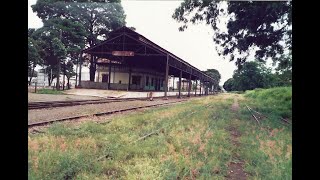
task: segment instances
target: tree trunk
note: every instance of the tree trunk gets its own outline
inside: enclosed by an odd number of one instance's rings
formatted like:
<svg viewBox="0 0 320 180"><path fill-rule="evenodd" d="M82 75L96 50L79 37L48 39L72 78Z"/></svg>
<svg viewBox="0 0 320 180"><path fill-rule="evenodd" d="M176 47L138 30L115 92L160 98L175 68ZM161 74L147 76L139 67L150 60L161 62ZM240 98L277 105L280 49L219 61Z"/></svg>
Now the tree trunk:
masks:
<svg viewBox="0 0 320 180"><path fill-rule="evenodd" d="M70 77L67 77L67 89L70 89L70 82L69 84Z"/></svg>
<svg viewBox="0 0 320 180"><path fill-rule="evenodd" d="M64 66L63 73L63 90L65 90L65 80L66 70L66 66L64 62L63 66L64 64L63 68Z"/></svg>
<svg viewBox="0 0 320 180"><path fill-rule="evenodd" d="M31 85L31 81L34 74L34 70L35 66L33 66L31 76L29 81L29 85Z"/></svg>
<svg viewBox="0 0 320 180"><path fill-rule="evenodd" d="M56 89L59 90L60 90L60 70L61 66L60 68L60 63L57 57L58 72L57 70L57 78Z"/></svg>
<svg viewBox="0 0 320 180"><path fill-rule="evenodd" d="M77 62L76 67L76 77L75 86L79 85L78 84L77 82L78 80L78 70L79 62Z"/></svg>
<svg viewBox="0 0 320 180"><path fill-rule="evenodd" d="M48 81L50 87L52 83L51 77L51 73L49 73L48 76Z"/></svg>
<svg viewBox="0 0 320 180"><path fill-rule="evenodd" d="M95 74L96 70L96 66L95 59L92 55L91 57L90 64L90 81L94 82Z"/></svg>

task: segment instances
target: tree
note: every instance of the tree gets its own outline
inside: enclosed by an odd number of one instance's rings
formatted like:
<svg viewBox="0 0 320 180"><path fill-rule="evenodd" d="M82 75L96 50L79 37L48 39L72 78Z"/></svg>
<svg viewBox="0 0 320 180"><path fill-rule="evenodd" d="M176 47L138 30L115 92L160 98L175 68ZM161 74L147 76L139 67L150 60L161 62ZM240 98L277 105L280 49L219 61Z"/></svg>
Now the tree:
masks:
<svg viewBox="0 0 320 180"><path fill-rule="evenodd" d="M54 79L56 78L58 73L58 69L56 65L51 65L46 67L46 72L48 76L49 87L50 86L51 86L53 79Z"/></svg>
<svg viewBox="0 0 320 180"><path fill-rule="evenodd" d="M261 68L262 67L261 63L253 62L246 62L240 70L235 70L235 72L233 76L234 81L233 85L236 90L240 91L251 90L257 88L263 88L265 84L264 79Z"/></svg>
<svg viewBox="0 0 320 180"><path fill-rule="evenodd" d="M256 60L263 62L270 57L275 58L282 54L286 54L285 49L291 49L292 39L292 2L280 1L276 2L246 1L236 2L238 1L229 1L191 0L185 0L181 4L175 11L172 17L179 22L184 24L178 29L182 31L187 28L190 22L194 24L201 21L205 21L206 23L211 25L214 31L213 40L218 46L219 55L229 56L230 61L234 61L236 58L236 64L240 69L245 62L251 51L254 53ZM224 32L220 25L223 18L227 18L227 32Z"/></svg>
<svg viewBox="0 0 320 180"><path fill-rule="evenodd" d="M232 78L230 78L224 83L223 88L227 91L233 91L234 89L233 85L234 83L234 79Z"/></svg>
<svg viewBox="0 0 320 180"><path fill-rule="evenodd" d="M61 64L65 64L64 60L68 58L67 57L72 59L80 53L80 49L84 47L84 36L86 35L82 25L78 22L75 22L69 19L52 18L48 20L44 20L44 27L40 28L33 32L33 38L41 42L39 45L42 50L42 57L44 60L44 65L51 67L47 71L49 82L50 86L52 81L51 76L51 69L53 69L55 73L55 77L57 77L57 82L59 82ZM54 49L56 48L63 48L64 54L59 60L55 54L54 50L59 51L63 49ZM57 83L57 88L59 88L59 83ZM55 42L52 40L56 38ZM57 42L59 44L53 44Z"/></svg>
<svg viewBox="0 0 320 180"><path fill-rule="evenodd" d="M76 71L75 73L73 66L74 64L70 61L67 62L67 63L62 66L63 71L65 72L65 76L67 77L67 88L70 89L70 78L76 75Z"/></svg>
<svg viewBox="0 0 320 180"><path fill-rule="evenodd" d="M288 86L292 84L292 57L291 52L292 54L291 50L288 55L282 55L275 61L279 63L278 64L277 68L274 70L278 71L276 73L278 76L278 85L281 86Z"/></svg>
<svg viewBox="0 0 320 180"><path fill-rule="evenodd" d="M61 61L63 61L66 57L66 53L67 53L66 49L64 45L61 41L61 40L57 38L53 38L52 43L53 52L54 60L55 58L58 66L58 71L56 77L57 75L57 82L56 87L58 91L60 88L59 82L60 76L60 69L61 65L60 67Z"/></svg>
<svg viewBox="0 0 320 180"><path fill-rule="evenodd" d="M209 84L209 86L213 85L215 90L218 90L219 85L221 77L221 76L218 70L214 69L208 69L205 71L203 72L205 73L211 77L215 80L213 84Z"/></svg>
<svg viewBox="0 0 320 180"><path fill-rule="evenodd" d="M68 19L74 22L81 24L86 33L84 37L85 43L87 47L91 47L99 42L99 38L102 40L106 38L108 32L118 28L125 25L125 18L124 11L120 3L120 0L111 0L107 1L99 0L92 1L80 0L67 1L55 0L38 0L36 4L32 6L33 11L43 20L56 19L54 18L64 19ZM92 56L90 59L90 81L94 81L95 73L97 67Z"/></svg>
<svg viewBox="0 0 320 180"><path fill-rule="evenodd" d="M31 84L32 77L34 77L34 70L36 66L37 65L42 64L42 59L40 58L39 49L38 45L36 41L30 37L28 37L28 74L30 74L29 85Z"/></svg>

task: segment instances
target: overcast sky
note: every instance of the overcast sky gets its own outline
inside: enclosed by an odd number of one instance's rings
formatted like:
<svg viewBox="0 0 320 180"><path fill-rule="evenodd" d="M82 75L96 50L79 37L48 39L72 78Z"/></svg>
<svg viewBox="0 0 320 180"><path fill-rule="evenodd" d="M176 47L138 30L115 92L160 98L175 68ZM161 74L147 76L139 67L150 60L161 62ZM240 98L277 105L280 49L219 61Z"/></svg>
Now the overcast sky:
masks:
<svg viewBox="0 0 320 180"><path fill-rule="evenodd" d="M228 79L232 77L233 72L236 68L234 62L229 62L226 58L225 60L217 54L212 38L213 32L212 28L204 24L191 25L183 32L178 32L179 23L172 19L172 15L175 9L179 6L182 1L177 1L173 0L167 1L122 0L122 5L126 15L126 26L131 27L135 27L136 31L160 46L181 58L192 65L201 70L212 69L217 69L221 75L221 79L220 86ZM28 0L28 28L39 28L43 25L41 20L32 12L31 5L35 4L37 0Z"/></svg>

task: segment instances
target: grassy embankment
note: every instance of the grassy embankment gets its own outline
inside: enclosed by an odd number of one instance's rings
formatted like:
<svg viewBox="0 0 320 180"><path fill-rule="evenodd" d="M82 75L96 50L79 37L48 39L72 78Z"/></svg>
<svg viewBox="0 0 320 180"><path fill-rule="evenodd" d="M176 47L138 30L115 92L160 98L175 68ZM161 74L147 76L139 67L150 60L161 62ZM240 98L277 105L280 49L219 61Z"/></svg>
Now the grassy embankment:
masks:
<svg viewBox="0 0 320 180"><path fill-rule="evenodd" d="M291 163L292 159L291 146L291 128L276 122L279 116L290 116L292 108L282 103L287 102L287 96L279 95L275 92L289 93L290 89L280 90L268 92L274 95L272 99L265 90L251 91L244 95L234 94L221 94L216 96L206 97L171 106L149 109L125 115L115 115L110 123L100 124L94 122L72 123L63 123L55 124L45 130L45 133L29 134L28 141L28 157L29 179L104 179L108 178L131 179L189 179L195 178L200 179L224 179L227 173L229 163L234 160L234 155L238 154L240 159L245 162L244 170L249 173L251 179L291 179ZM262 121L261 127L257 125L245 108L244 103L270 117ZM236 127L242 135L239 139L240 144L237 148L231 141L231 136L227 128L231 126ZM230 110L235 98L239 100L240 108L237 113ZM143 139L140 138L153 132L159 132Z"/></svg>

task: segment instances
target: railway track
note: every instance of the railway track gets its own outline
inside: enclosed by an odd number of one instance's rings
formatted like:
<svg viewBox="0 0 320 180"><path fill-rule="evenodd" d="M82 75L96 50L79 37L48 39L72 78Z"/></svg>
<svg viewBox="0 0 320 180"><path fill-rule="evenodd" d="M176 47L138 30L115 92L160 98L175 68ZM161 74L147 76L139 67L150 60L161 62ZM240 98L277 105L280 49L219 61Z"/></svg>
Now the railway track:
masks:
<svg viewBox="0 0 320 180"><path fill-rule="evenodd" d="M59 107L70 106L82 105L89 104L98 104L116 102L132 101L137 100L148 100L148 98L105 98L107 99L89 100L81 100L63 101L50 101L44 102L46 101L38 102L29 102L28 105L28 110L40 109L49 108ZM164 97L153 97L153 99L161 99ZM171 98L176 96L174 96L170 97L169 95L168 98Z"/></svg>
<svg viewBox="0 0 320 180"><path fill-rule="evenodd" d="M111 111L97 113L93 114L89 114L77 116L73 116L64 118L56 119L47 121L43 121L31 123L28 124L28 128L39 126L41 126L49 124L56 122L66 121L69 120L73 120L90 116L98 116L111 114L121 112L133 110L144 108L159 106L170 104L172 104L186 101L189 99L182 99L180 100L171 102L167 102L158 104L149 105L132 107L128 108L119 109Z"/></svg>
<svg viewBox="0 0 320 180"><path fill-rule="evenodd" d="M116 99L110 98L110 99L92 100L84 100L66 101L59 101L41 102L32 102L28 103L28 110L38 109L49 108L57 107L72 106L78 105L93 104L109 103L114 102L132 101L135 100L143 100L147 98L134 98Z"/></svg>

